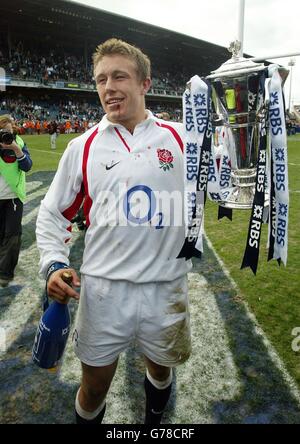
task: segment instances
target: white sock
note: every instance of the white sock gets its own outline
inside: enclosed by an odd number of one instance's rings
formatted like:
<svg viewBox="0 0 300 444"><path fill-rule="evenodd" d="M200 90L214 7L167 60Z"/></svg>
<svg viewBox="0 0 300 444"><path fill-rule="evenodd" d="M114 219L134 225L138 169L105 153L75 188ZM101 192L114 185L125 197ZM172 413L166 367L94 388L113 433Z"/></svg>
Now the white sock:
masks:
<svg viewBox="0 0 300 444"><path fill-rule="evenodd" d="M103 400L103 401L97 409L93 412L88 412L81 408L79 401L79 395L80 387L79 390L77 392L75 403L75 408L78 415L84 419L88 420L92 420L97 417L104 407L106 402L106 399Z"/></svg>
<svg viewBox="0 0 300 444"><path fill-rule="evenodd" d="M166 388L171 384L172 380L172 375L173 377L172 371L172 367L170 370L170 373L166 380L162 381L159 381L153 378L150 374L147 368L146 372L146 376L153 386L160 390L162 390Z"/></svg>

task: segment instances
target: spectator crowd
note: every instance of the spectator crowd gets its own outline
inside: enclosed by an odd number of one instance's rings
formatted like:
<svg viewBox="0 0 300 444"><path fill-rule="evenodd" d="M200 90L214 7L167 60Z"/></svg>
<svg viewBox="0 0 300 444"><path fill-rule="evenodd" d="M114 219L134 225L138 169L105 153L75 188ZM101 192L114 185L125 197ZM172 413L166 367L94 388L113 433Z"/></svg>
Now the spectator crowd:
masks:
<svg viewBox="0 0 300 444"><path fill-rule="evenodd" d="M85 57L69 53L65 50L51 49L39 51L38 49L28 49L24 47L22 41L10 48L10 52L3 50L0 51L0 66L4 68L9 78L19 80L34 81L39 83L45 85L57 82L75 82L84 85L89 85L93 84L93 72L91 60L91 53L85 60ZM152 66L152 88L150 92L153 94L172 95L181 95L187 78L180 70L174 68L174 72L161 72L156 66Z"/></svg>
<svg viewBox="0 0 300 444"><path fill-rule="evenodd" d="M56 102L55 99L48 96L41 96L39 100L31 100L19 95L16 97L10 97L3 99L0 103L0 114L10 114L16 122L21 131L21 134L40 134L48 132L48 126L51 121L56 121L59 133L72 133L83 132L101 120L104 113L100 104L91 100L87 101L84 100L80 101L72 99L60 100ZM176 105L172 105L148 104L148 108L157 116L166 120L181 121L182 117L182 113L181 108Z"/></svg>
<svg viewBox="0 0 300 444"><path fill-rule="evenodd" d="M39 48L37 43L30 42L30 46L23 42L12 41L10 49L3 46L0 50L0 66L5 69L7 77L13 80L21 80L38 82L40 86L52 86L54 90L38 88L27 93L14 92L14 88L10 88L8 93L0 100L0 115L6 113L10 114L21 129L21 133L34 134L41 134L48 131L49 123L55 121L58 126L58 132L62 133L77 132L82 132L101 120L103 111L96 96L90 93L83 93L80 97L77 93L73 94L63 90L61 95L56 94L56 82L72 82L90 89L94 83L91 59L91 53L85 56L72 53L62 47L45 47ZM187 79L180 70L175 67L173 73L167 70L163 72L158 69L159 61L152 66L152 87L149 92L154 95L172 95L181 96ZM175 121L181 121L182 117L181 107L177 104L162 105L148 101L147 106L155 114L161 117Z"/></svg>

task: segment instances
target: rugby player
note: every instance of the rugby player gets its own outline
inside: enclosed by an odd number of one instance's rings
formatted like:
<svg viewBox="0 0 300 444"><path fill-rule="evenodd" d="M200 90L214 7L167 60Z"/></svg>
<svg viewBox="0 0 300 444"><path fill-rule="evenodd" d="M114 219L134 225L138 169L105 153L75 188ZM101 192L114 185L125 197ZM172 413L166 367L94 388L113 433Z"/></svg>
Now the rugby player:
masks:
<svg viewBox="0 0 300 444"><path fill-rule="evenodd" d="M41 274L47 279L48 294L61 303L69 297L80 299L73 336L74 350L82 364L82 381L76 397L75 406L77 423L101 423L106 409L106 396L117 368L119 356L132 341L136 342L145 359L145 382L146 403L145 424L159 424L171 392L172 368L186 361L189 357L191 345L187 290L187 273L191 267L190 261L177 257L184 242L185 232L183 223L175 224L171 213L173 206L166 210L161 208L157 195L161 193L183 197L183 158L182 125L157 119L145 106L145 97L151 85L151 66L149 58L139 49L121 40L110 39L97 47L93 57L96 86L105 115L99 123L71 142L64 153L53 181L41 205L37 221L37 242L40 253ZM81 296L60 278L67 267L72 271L74 288L80 285L79 278L69 262L70 221L78 211L83 199L87 230L81 272Z"/></svg>

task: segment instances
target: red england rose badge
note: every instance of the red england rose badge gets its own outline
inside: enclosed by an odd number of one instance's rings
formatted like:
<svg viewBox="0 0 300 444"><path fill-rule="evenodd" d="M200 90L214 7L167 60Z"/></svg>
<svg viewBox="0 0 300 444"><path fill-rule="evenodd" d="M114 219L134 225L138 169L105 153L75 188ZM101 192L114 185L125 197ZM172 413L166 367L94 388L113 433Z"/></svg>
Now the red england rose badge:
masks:
<svg viewBox="0 0 300 444"><path fill-rule="evenodd" d="M174 159L172 154L169 150L163 149L157 149L157 154L159 159L160 167L161 168L165 171L171 169L169 168L173 168L173 164L172 163Z"/></svg>

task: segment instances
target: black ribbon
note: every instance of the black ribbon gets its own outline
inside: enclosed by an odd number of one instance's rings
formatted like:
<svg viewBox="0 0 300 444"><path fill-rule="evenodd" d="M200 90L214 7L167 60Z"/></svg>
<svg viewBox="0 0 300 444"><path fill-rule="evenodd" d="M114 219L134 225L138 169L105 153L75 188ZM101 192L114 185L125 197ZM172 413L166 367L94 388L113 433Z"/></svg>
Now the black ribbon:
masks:
<svg viewBox="0 0 300 444"><path fill-rule="evenodd" d="M247 242L243 259L241 269L245 268L249 266L255 275L256 274L258 263L261 232L261 228L263 221L265 194L266 172L266 151L267 145L266 122L265 113L262 118L260 134L260 139L256 177L256 181L255 194L253 202L251 215L248 232ZM260 89L259 94L263 94L265 78L265 73L263 72L260 78Z"/></svg>
<svg viewBox="0 0 300 444"><path fill-rule="evenodd" d="M259 153L259 160L257 166L257 177L255 194L252 209L248 233L247 243L241 268L242 269L249 266L255 275L257 269L259 254L259 250L261 230L261 226L263 222L263 218L265 194L265 185L266 163L266 134L261 135ZM263 124L265 129L265 122Z"/></svg>
<svg viewBox="0 0 300 444"><path fill-rule="evenodd" d="M232 209L230 208L228 208L220 206L218 208L218 220L222 219L223 217L227 217L231 222L232 220Z"/></svg>

